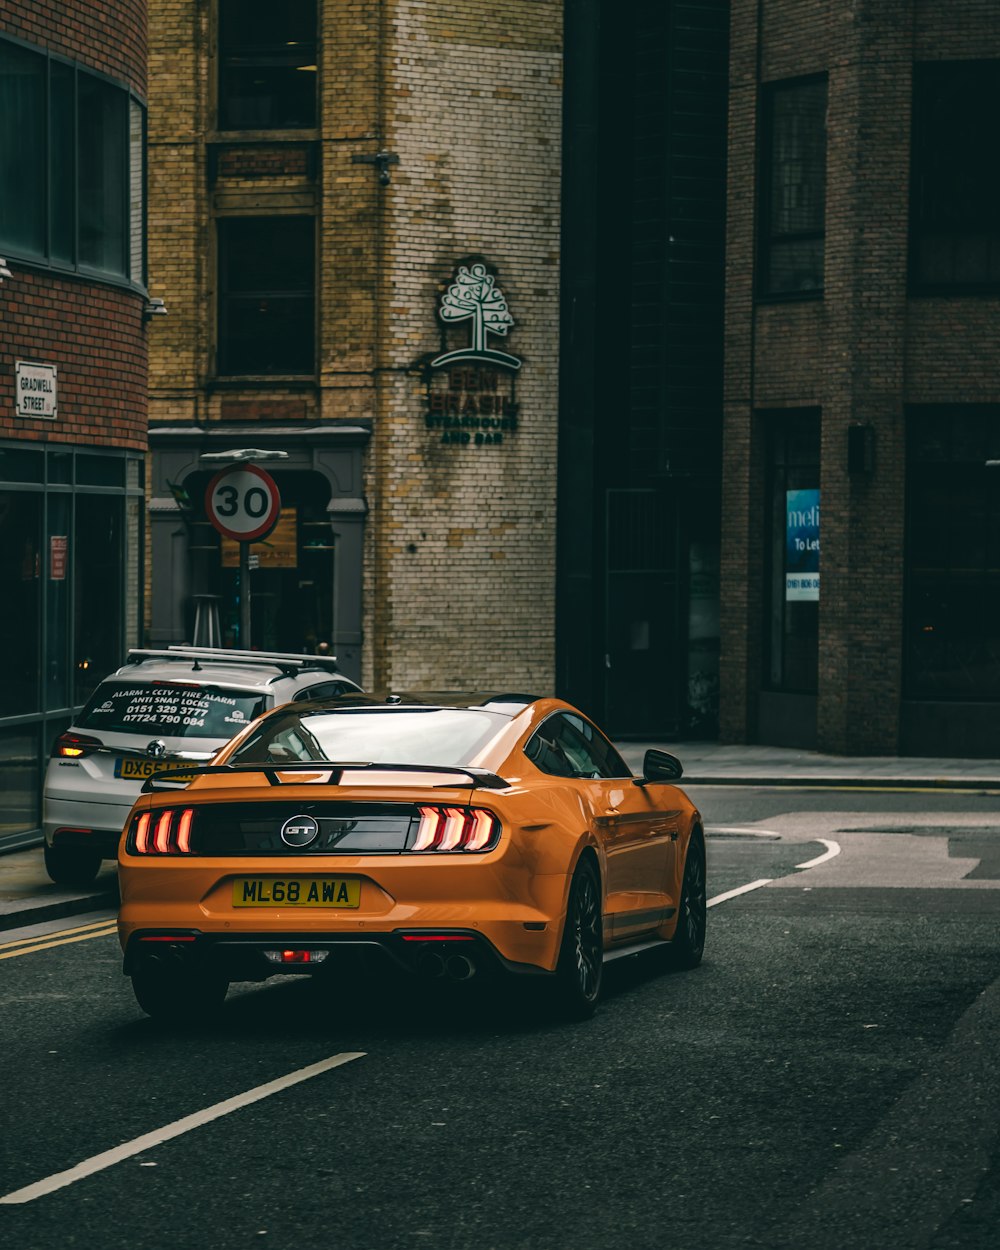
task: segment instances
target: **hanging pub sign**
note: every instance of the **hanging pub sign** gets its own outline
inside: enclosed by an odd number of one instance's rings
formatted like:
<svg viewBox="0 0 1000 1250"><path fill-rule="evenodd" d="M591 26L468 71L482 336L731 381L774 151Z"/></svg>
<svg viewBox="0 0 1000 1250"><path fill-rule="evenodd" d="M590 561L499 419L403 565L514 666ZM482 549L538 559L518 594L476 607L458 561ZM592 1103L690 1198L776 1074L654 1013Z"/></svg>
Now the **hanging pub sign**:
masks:
<svg viewBox="0 0 1000 1250"><path fill-rule="evenodd" d="M502 445L517 429L518 411L515 382L522 363L518 357L490 346L490 336L504 337L515 324L495 275L483 260L474 258L457 264L453 279L439 299L438 313L446 338L448 327L469 324L467 345L446 350L426 363L427 394L426 427L442 444L477 447Z"/></svg>

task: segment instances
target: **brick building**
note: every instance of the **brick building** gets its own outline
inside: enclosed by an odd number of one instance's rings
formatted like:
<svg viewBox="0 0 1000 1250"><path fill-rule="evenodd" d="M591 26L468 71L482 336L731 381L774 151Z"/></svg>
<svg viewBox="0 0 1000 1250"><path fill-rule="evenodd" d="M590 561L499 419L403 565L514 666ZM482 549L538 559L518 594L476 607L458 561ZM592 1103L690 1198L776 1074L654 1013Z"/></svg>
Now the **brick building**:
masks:
<svg viewBox="0 0 1000 1250"><path fill-rule="evenodd" d="M0 690L0 788L4 797L0 839L7 846L38 835L41 777L50 744L107 671L121 663L124 647L138 643L141 620L142 493L146 428L146 308L143 201L146 7L144 0L97 0L86 7L52 0L0 0L0 512L0 648L5 668Z"/></svg>
<svg viewBox="0 0 1000 1250"><path fill-rule="evenodd" d="M1000 304L1000 220L996 213L1000 177L988 145L1000 117L1000 28L992 0L890 0L852 5L827 0L732 0L722 546L722 737L847 752L994 755L1000 751L1000 476L987 462L1000 457L1000 362L995 343Z"/></svg>
<svg viewBox="0 0 1000 1250"><path fill-rule="evenodd" d="M240 643L236 552L209 524L203 499L217 452L284 452L286 459L264 464L282 492L282 517L252 573L252 646L297 651L328 643L346 671L370 686L552 688L554 678L555 519L562 6L557 0L514 0L509 4L360 0L355 3L158 0L150 17L150 271L170 313L156 324L150 351L151 540L150 639L157 644L192 637L198 606L217 605L222 640Z"/></svg>

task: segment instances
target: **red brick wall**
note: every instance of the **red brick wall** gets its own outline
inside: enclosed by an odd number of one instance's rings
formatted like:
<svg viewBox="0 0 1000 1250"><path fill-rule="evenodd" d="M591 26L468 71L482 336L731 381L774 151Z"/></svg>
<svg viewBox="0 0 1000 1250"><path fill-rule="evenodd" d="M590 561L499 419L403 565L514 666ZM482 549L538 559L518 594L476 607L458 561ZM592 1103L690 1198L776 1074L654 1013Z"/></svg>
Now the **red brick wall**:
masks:
<svg viewBox="0 0 1000 1250"><path fill-rule="evenodd" d="M7 258L14 276L0 283L0 438L145 449L146 443L147 383L146 327L142 319L143 298L137 293L24 265L15 258ZM123 81L143 97L146 89L146 0L89 0L87 4L37 0L19 3L0 0L0 31ZM58 414L55 420L15 417L14 370L17 359L56 365Z"/></svg>
<svg viewBox="0 0 1000 1250"><path fill-rule="evenodd" d="M146 79L147 0L89 0L85 3L61 3L56 0L0 0L0 31L70 59L127 83L141 96L145 96Z"/></svg>
<svg viewBox="0 0 1000 1250"><path fill-rule="evenodd" d="M13 261L14 276L0 284L0 437L146 449L146 345L141 300L134 294L102 286L23 270ZM17 359L56 365L58 372L58 414L55 420L15 417L14 370Z"/></svg>

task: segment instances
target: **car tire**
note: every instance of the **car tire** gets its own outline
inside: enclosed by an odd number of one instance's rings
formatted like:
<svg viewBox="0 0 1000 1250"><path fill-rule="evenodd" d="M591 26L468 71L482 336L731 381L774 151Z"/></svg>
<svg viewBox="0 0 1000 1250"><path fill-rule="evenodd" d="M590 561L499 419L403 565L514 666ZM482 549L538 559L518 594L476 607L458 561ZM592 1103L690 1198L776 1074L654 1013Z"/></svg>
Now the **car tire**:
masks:
<svg viewBox="0 0 1000 1250"><path fill-rule="evenodd" d="M600 996L603 968L603 929L600 878L597 871L588 858L577 865L571 882L566 916L556 973L557 997L560 1014L570 1019L584 1019L593 1015Z"/></svg>
<svg viewBox="0 0 1000 1250"><path fill-rule="evenodd" d="M168 967L151 960L130 974L136 1001L145 1013L158 1022L181 1024L211 1017L220 1010L229 987L229 982L223 975L203 969L183 969Z"/></svg>
<svg viewBox="0 0 1000 1250"><path fill-rule="evenodd" d="M57 884L72 886L87 886L93 883L101 867L102 858L99 853L85 848L63 847L46 844L44 848L44 861L46 870L51 880Z"/></svg>
<svg viewBox="0 0 1000 1250"><path fill-rule="evenodd" d="M684 868L677 922L674 936L669 946L669 959L672 967L680 969L690 969L699 965L702 959L705 944L707 913L705 847L702 833L696 829L690 838Z"/></svg>

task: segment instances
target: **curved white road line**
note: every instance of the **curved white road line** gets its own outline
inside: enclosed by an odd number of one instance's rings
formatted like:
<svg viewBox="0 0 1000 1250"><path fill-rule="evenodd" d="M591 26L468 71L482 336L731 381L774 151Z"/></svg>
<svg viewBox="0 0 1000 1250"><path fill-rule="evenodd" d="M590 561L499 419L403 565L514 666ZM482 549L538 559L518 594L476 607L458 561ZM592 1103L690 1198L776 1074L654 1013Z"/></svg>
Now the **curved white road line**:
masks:
<svg viewBox="0 0 1000 1250"><path fill-rule="evenodd" d="M796 865L796 869L806 869L815 867L835 857L841 853L841 845L835 841L822 838L817 838L812 840L820 843L828 849L819 856L806 862Z"/></svg>

